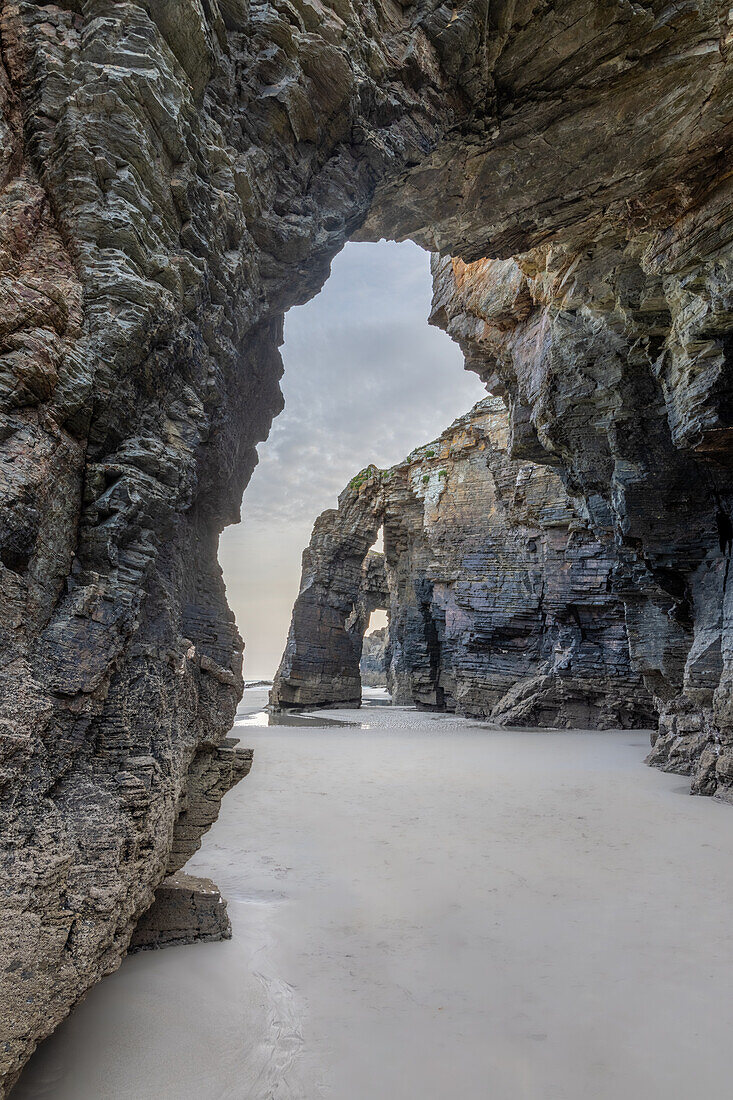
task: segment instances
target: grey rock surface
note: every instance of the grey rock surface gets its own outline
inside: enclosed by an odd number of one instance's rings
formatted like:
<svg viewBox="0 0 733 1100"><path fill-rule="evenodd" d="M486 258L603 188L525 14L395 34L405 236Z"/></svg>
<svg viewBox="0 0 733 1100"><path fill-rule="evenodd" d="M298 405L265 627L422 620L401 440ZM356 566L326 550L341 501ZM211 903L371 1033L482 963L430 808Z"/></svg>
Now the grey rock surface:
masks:
<svg viewBox="0 0 733 1100"><path fill-rule="evenodd" d="M597 535L613 538L619 549L618 591L623 594L632 663L654 697L659 720L648 762L691 777L691 790L733 801L733 730L730 701L731 641L728 586L733 529L733 483L731 479L731 414L727 397L731 371L730 296L732 209L725 183L719 182L703 204L707 213L676 217L663 234L608 232L580 254L572 248L540 248L508 261L480 261L467 265L458 260L434 259L433 322L447 329L463 348L468 363L510 407L511 454L556 465L571 496L583 502Z"/></svg>
<svg viewBox="0 0 733 1100"><path fill-rule="evenodd" d="M194 850L225 792L249 767L249 757L226 742L240 691L242 645L226 600L216 553L219 531L238 518L241 498L280 398L282 313L319 291L336 253L348 238L407 237L466 262L520 256L528 278L552 299L545 321L526 338L552 348L553 369L498 370L513 401L513 433L557 462L599 526L617 527L637 556L629 574L628 631L665 705L658 755L665 766L695 767L697 790L727 792L731 719L725 552L729 539L730 204L728 198L731 26L728 3L680 4L569 0L461 0L457 7L360 0L331 6L305 1L246 4L246 0L0 0L0 754L2 856L0 1078L7 1092L29 1054L97 980L120 964L137 922L164 878ZM564 383L563 357L588 336L599 355L578 354Z"/></svg>
<svg viewBox="0 0 733 1100"><path fill-rule="evenodd" d="M623 601L615 583L620 561L613 539L595 535L583 508L570 500L557 473L549 467L508 457L508 415L502 400L488 397L432 442L416 449L403 463L384 471L369 467L354 477L340 496L338 509L325 511L316 522L310 544L303 556L303 575L285 653L270 697L274 707L343 705L344 684L352 702L361 696L357 687L361 638L368 619L359 610L365 604L389 607L389 630L380 647L393 702L454 711L504 724L586 728L649 726L654 720L651 697L630 662ZM375 553L367 549L383 524L385 592L375 585L368 566Z"/></svg>

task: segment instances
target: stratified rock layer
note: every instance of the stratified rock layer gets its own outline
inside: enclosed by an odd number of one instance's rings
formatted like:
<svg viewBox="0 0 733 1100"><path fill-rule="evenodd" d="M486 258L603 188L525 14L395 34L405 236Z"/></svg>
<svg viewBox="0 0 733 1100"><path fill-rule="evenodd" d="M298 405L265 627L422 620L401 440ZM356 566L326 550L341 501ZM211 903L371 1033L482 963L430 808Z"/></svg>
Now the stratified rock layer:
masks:
<svg viewBox="0 0 733 1100"><path fill-rule="evenodd" d="M699 574L714 529L727 546L728 373L730 360L728 152L731 25L728 4L625 3L608 0L462 0L457 6L344 1L333 7L307 0L246 5L246 0L0 0L0 581L3 883L0 1078L8 1088L31 1050L97 979L119 965L138 919L168 871L198 844L198 825L178 820L187 799L197 804L196 821L211 823L221 794L249 765L224 743L241 687L241 643L226 602L216 555L218 533L237 517L243 489L280 402L282 312L320 289L331 259L348 238L408 237L465 261L525 254L543 244L550 271L556 256L584 258L561 277L578 289L557 323L579 317L618 345L615 365L623 415L612 424L626 476L614 482L608 461L585 471L572 431L553 450L590 501L610 498L628 537L649 545L654 579L694 576L695 598L643 596L632 636L682 633L679 646L665 641L663 681L683 675L692 620L701 689L711 704L668 702L666 723L698 722L708 761L700 789L726 789L730 640L722 628L719 660L704 640L723 616L717 573ZM599 380L579 377L517 402L545 440L555 422L558 438ZM642 499L659 500L657 463L694 450L665 489L666 524L636 534ZM720 505L700 507L699 463L715 474ZM597 324L593 302L619 300L610 327ZM628 319L642 313L651 324L649 336L630 341ZM598 266L591 302L574 273ZM602 278L623 258L621 280ZM649 461L636 460L633 441L648 449ZM612 432L600 410L597 435ZM661 545L677 537L666 565Z"/></svg>
<svg viewBox="0 0 733 1100"><path fill-rule="evenodd" d="M138 922L130 942L129 951L159 949L164 947L190 944L201 941L217 941L231 938L231 924L227 915L226 904L212 880L187 875L180 872L165 879L156 891L152 906L145 912Z"/></svg>
<svg viewBox="0 0 733 1100"><path fill-rule="evenodd" d="M612 538L598 539L580 508L573 505L555 472L544 466L511 460L507 454L508 416L501 399L485 399L435 441L414 451L404 463L383 472L371 466L353 479L339 498L339 507L319 516L304 561L304 571L286 650L270 697L274 706L322 706L342 703L343 684L356 684L365 619L359 608L374 601L368 547L383 524L386 588L381 606L389 606L389 683L394 702L448 709L509 724L587 727L647 726L653 719L651 699L630 664L623 603L614 586L619 561Z"/></svg>

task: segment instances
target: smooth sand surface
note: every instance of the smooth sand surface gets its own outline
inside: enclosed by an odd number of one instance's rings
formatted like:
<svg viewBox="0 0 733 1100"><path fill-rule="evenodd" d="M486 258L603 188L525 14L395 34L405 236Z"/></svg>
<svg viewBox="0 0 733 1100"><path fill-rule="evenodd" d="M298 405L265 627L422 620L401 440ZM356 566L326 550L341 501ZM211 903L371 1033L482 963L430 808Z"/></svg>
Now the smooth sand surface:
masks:
<svg viewBox="0 0 733 1100"><path fill-rule="evenodd" d="M136 955L96 988L35 1057L12 1100L565 1100L721 1100L731 1095L730 1049L733 1020L733 807L689 796L685 779L645 768L646 734L489 731L465 720L375 707L326 714L371 728L269 728L243 716L242 740L256 749L254 771L225 799L222 815L189 868L213 876L228 897L234 940ZM262 707L266 692L249 691L245 711Z"/></svg>

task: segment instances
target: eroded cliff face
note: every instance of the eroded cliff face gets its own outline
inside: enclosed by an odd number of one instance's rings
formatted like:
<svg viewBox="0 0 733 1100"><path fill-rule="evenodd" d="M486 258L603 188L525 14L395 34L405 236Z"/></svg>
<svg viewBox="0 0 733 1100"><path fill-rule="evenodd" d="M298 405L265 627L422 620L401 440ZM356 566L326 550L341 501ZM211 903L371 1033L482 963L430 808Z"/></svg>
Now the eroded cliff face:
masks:
<svg viewBox="0 0 733 1100"><path fill-rule="evenodd" d="M407 236L468 261L527 252L544 243L606 263L608 234L653 269L676 303L669 348L678 348L648 390L635 370L638 341L621 382L627 411L656 429L668 415L674 455L696 449L690 430L727 453L724 373L710 348L727 339L725 173L730 98L728 5L526 0L469 0L456 6L303 1L248 5L242 0L0 0L0 283L2 682L3 985L0 991L1 1079L7 1089L31 1050L98 978L118 966L135 926L165 876L182 865L216 815L220 796L249 767L250 757L225 741L241 686L241 643L227 605L216 554L218 532L238 517L241 494L280 402L282 312L320 289L332 257L349 237ZM691 490L669 517L683 546L702 513ZM652 462L624 492L657 494ZM605 467L581 487L590 501L609 493ZM662 596L639 604L678 629ZM724 671L715 703L720 729L728 695ZM566 425L567 410L549 405L545 421ZM569 442L558 456L577 478ZM665 647L682 664L689 649Z"/></svg>
<svg viewBox="0 0 733 1100"><path fill-rule="evenodd" d="M508 416L502 400L488 398L451 426L439 439L415 450L405 462L382 472L371 466L353 479L339 498L339 507L320 516L304 558L304 573L285 654L271 694L274 706L342 704L344 683L356 685L365 619L360 610L365 604L389 607L388 682L395 702L455 711L504 723L586 728L648 725L652 719L651 699L630 663L623 602L615 589L619 560L612 537L596 537L582 508L570 500L557 474L546 466L508 458ZM382 524L384 533L384 570L387 592L380 593L371 576L369 546ZM350 703L361 698L350 685Z"/></svg>
<svg viewBox="0 0 733 1100"><path fill-rule="evenodd" d="M616 538L622 563L618 584L624 595L632 661L655 697L660 722L649 759L658 766L692 776L692 790L733 800L733 737L730 696L731 628L728 586L733 524L730 306L732 210L728 183L720 180L698 214L679 219L662 234L646 230L630 241L610 233L583 253L561 248L541 248L512 260L473 263L435 259L433 318L461 343L470 367L479 372L493 392L505 394L511 407L512 453L557 465L571 494L585 503L596 533Z"/></svg>
<svg viewBox="0 0 733 1100"><path fill-rule="evenodd" d="M216 552L218 532L238 516L242 491L256 460L255 446L280 408L282 309L318 290L334 254L363 215L379 172L432 146L464 100L446 81L424 35L399 13L365 10L342 17L325 9L260 7L181 0L44 4L5 0L0 6L2 42L2 252L3 508L0 555L3 591L3 895L2 1080L10 1084L37 1039L50 1031L93 982L119 964L135 926L164 877L183 866L216 816L222 793L248 770L251 757L226 740L241 687L241 643L226 602ZM419 89L394 82L409 40L425 54L435 80L411 63Z"/></svg>

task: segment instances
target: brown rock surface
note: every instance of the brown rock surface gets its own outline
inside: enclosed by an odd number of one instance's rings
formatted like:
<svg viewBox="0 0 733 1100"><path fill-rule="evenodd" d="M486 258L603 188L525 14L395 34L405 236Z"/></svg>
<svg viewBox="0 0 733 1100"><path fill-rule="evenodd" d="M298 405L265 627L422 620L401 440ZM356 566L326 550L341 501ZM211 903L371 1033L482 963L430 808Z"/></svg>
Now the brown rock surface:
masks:
<svg viewBox="0 0 733 1100"><path fill-rule="evenodd" d="M241 643L226 603L216 552L219 531L238 517L241 495L280 401L282 311L317 292L335 254L348 237L406 236L467 261L543 250L536 271L561 257L565 294L555 329L592 335L612 350L565 386L539 368L513 411L514 424L529 423L587 501L590 516L617 506L625 539L643 544L629 582L641 595L629 627L655 676L670 687L663 744L681 747L704 744L700 789L727 789L731 643L724 627L725 570L710 557L713 537L727 545L730 353L728 153L731 27L727 3L688 4L518 0L396 6L374 0L332 7L307 0L247 5L245 0L0 0L0 580L3 886L0 1009L0 1078L7 1090L31 1051L96 980L119 965L135 926L173 862L178 867L215 815L219 797L250 763L224 742L241 688ZM585 439L614 435L618 451L584 465ZM590 399L612 369L620 416ZM652 529L639 522L644 500L664 501L664 517ZM190 799L206 808L176 824ZM672 476L659 485L658 464L671 461Z"/></svg>

